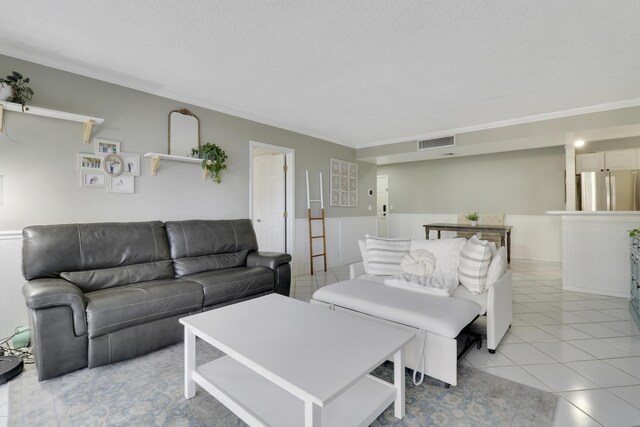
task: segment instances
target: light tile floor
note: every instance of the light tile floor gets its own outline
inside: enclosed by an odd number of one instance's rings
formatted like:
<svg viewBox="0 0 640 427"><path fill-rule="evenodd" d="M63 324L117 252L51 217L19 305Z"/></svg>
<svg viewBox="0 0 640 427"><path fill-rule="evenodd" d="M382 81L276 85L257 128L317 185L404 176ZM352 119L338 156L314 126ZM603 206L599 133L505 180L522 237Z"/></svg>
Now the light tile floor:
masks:
<svg viewBox="0 0 640 427"><path fill-rule="evenodd" d="M565 291L561 288L561 264L514 260L511 266L513 277L513 308L514 316L512 328L503 339L494 355L489 354L485 346L479 350L473 348L461 362L492 374L557 394L559 398L556 420L556 426L627 426L640 425L640 331L633 320L628 299ZM328 271L294 278L294 297L307 302L314 291L323 286L348 279L348 267L337 267ZM478 321L481 328L484 318Z"/></svg>
<svg viewBox="0 0 640 427"><path fill-rule="evenodd" d="M513 324L494 355L489 354L484 346L481 350L472 349L461 362L492 374L557 394L560 399L555 421L557 426L625 426L640 425L640 331L634 323L627 299L564 291L561 286L561 264L514 260L511 266L513 277ZM292 286L295 298L308 302L314 291L323 286L348 279L348 267L337 267L328 271L294 278ZM8 406L8 384L0 385L0 427L7 426Z"/></svg>

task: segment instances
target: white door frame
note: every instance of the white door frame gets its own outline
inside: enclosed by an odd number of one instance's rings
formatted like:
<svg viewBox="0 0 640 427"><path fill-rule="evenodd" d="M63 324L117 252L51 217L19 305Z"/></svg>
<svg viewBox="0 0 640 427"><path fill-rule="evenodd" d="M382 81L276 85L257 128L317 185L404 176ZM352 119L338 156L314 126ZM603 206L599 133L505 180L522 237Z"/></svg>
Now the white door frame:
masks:
<svg viewBox="0 0 640 427"><path fill-rule="evenodd" d="M377 208L378 200L377 196L378 192L378 178L385 178L387 183L387 189L386 193L387 197L387 206L385 218L385 228L386 228L385 232L386 236L384 237L389 237L389 224L390 204L390 200L388 188L389 188L389 176L386 174L376 175L376 234L379 235L378 222L378 206Z"/></svg>
<svg viewBox="0 0 640 427"><path fill-rule="evenodd" d="M253 169L254 165L253 158L253 151L254 147L261 148L284 154L287 166L286 185L286 211L288 215L286 223L286 230L287 236L286 241L287 251L293 258L294 254L295 230L295 190L294 186L295 180L295 150L288 148L254 141L250 141L249 154L250 167L249 186L249 216L254 222L253 213Z"/></svg>

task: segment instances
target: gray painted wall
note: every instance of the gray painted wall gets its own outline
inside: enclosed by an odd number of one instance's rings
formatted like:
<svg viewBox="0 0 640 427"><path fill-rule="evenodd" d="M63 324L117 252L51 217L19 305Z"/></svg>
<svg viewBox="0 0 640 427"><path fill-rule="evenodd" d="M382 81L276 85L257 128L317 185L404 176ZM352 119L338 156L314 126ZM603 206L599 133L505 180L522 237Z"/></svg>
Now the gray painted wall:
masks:
<svg viewBox="0 0 640 427"><path fill-rule="evenodd" d="M357 158L361 160L375 161L379 164L385 164L400 161L412 161L428 159L438 159L445 153L451 151L461 156L514 151L515 150L562 146L569 142L573 142L578 136L587 138L593 132L600 132L605 129L620 132L624 129L637 128L640 115L640 106L617 109L537 121L455 134L455 148L437 149L418 152L415 140L399 143L357 149Z"/></svg>
<svg viewBox="0 0 640 427"><path fill-rule="evenodd" d="M576 149L576 154L590 153L606 151L628 149L640 148L640 137L630 137L628 138L623 138L599 141L592 141L588 142L582 147Z"/></svg>
<svg viewBox="0 0 640 427"><path fill-rule="evenodd" d="M35 224L102 221L167 220L193 218L232 218L249 216L249 144L251 140L295 149L296 218L306 218L306 204L304 172L307 168L313 176L323 171L327 217L373 215L367 209L366 189L375 187L375 165L359 163L360 181L360 208L329 208L329 157L355 161L355 150L319 139L96 80L0 55L0 76L16 70L32 79L31 87L36 91L32 105L104 118L105 122L94 127L93 136L122 142L122 151L144 154L148 152L167 153L167 119L169 111L186 107L199 117L201 124L201 143L212 142L221 146L229 155L228 170L224 172L221 186L201 179L201 168L196 164L162 161L157 176L151 176L149 159L142 159L142 175L135 180L136 194L112 194L102 189L82 188L76 164L78 152L93 152L93 145L82 144L82 124L78 123L5 111L5 131L0 136L0 175L4 175L4 206L0 208L0 230L12 230Z"/></svg>
<svg viewBox="0 0 640 427"><path fill-rule="evenodd" d="M563 147L542 148L544 149L524 150L494 154L404 163L378 167L378 175L389 175L389 185L390 203L394 208L392 213L463 213L475 211L489 213L498 212L508 214L534 215L543 213L548 210L564 210L564 172L565 156Z"/></svg>

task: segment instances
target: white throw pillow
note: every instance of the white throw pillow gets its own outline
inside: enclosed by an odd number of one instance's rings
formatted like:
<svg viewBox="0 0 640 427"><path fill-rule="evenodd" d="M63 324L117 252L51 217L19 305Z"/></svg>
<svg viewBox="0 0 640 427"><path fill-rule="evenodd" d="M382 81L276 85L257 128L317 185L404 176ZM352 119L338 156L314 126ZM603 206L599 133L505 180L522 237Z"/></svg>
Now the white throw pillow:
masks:
<svg viewBox="0 0 640 427"><path fill-rule="evenodd" d="M435 268L435 256L427 250L416 250L404 255L404 256L401 262L401 268L402 272L418 276L426 276L432 274Z"/></svg>
<svg viewBox="0 0 640 427"><path fill-rule="evenodd" d="M460 257L458 267L458 274L460 282L463 285L471 292L480 293L484 291L488 268L491 260L491 250L487 241L479 240L476 236L472 236L468 241L460 253Z"/></svg>
<svg viewBox="0 0 640 427"><path fill-rule="evenodd" d="M361 254L363 264L365 273L368 273L367 252L366 249L366 241L364 240L358 240L359 247Z"/></svg>
<svg viewBox="0 0 640 427"><path fill-rule="evenodd" d="M507 270L507 255L505 247L500 247L497 251L495 255L492 259L487 272L486 280L485 285L485 289L488 289L495 285L496 282L504 275Z"/></svg>
<svg viewBox="0 0 640 427"><path fill-rule="evenodd" d="M492 260L495 255L496 255L497 251L497 246L495 242L488 242L489 248L490 246Z"/></svg>
<svg viewBox="0 0 640 427"><path fill-rule="evenodd" d="M367 274L378 275L392 275L401 273L401 262L404 255L409 252L411 240L407 238L396 239L380 238L367 235L366 238Z"/></svg>
<svg viewBox="0 0 640 427"><path fill-rule="evenodd" d="M445 239L430 240L424 239L412 240L410 250L411 251L423 249L428 251L433 254L436 260L435 268L433 274L442 278L448 287L455 288L459 285L458 268L459 256L461 251L468 241L464 238L447 238Z"/></svg>

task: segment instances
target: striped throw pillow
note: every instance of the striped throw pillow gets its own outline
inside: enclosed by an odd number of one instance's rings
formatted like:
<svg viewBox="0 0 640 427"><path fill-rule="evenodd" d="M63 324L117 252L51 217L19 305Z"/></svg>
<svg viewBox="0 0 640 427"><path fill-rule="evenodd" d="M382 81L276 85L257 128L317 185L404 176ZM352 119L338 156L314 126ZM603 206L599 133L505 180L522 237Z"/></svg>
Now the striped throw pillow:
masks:
<svg viewBox="0 0 640 427"><path fill-rule="evenodd" d="M374 275L392 275L401 273L401 263L404 255L409 252L411 240L407 238L396 239L380 238L366 235L366 241L367 263L367 273Z"/></svg>
<svg viewBox="0 0 640 427"><path fill-rule="evenodd" d="M476 236L472 236L460 252L458 267L458 272L460 283L466 287L471 293L483 293L484 287L491 258L491 250L487 241L479 240Z"/></svg>

